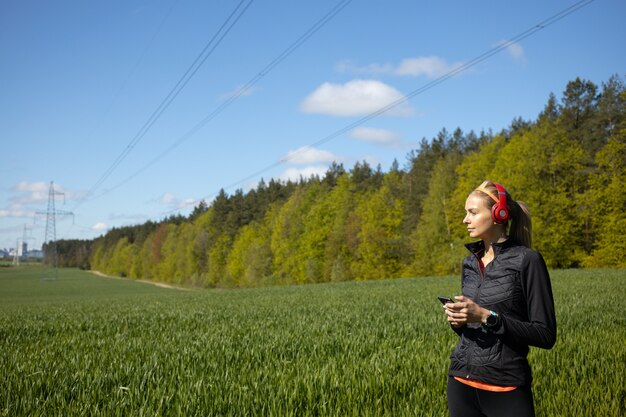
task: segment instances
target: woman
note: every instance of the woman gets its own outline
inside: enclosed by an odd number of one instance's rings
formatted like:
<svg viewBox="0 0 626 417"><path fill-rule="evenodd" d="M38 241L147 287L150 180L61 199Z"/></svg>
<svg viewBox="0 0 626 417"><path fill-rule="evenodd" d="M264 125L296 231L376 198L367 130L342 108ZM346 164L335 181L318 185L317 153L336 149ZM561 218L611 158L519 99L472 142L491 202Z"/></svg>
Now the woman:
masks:
<svg viewBox="0 0 626 417"><path fill-rule="evenodd" d="M468 196L465 206L466 215L463 222L467 227L470 237L481 240L466 245L471 254L462 261L462 296L455 297L456 302L444 304L447 320L460 339L451 356L447 390L450 416L535 416L531 388L531 372L527 359L529 346L550 349L556 342L556 322L549 274L542 256L531 249L531 223L526 203L514 201L501 185L487 180Z"/></svg>

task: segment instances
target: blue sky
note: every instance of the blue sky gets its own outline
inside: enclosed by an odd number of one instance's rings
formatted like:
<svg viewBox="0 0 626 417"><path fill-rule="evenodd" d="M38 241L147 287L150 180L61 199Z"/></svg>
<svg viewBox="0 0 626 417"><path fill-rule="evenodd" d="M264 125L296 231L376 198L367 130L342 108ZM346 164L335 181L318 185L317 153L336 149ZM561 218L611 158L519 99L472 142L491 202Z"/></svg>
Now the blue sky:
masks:
<svg viewBox="0 0 626 417"><path fill-rule="evenodd" d="M598 0L376 117L360 121L390 103L403 98L572 5L576 1L424 1L404 0L343 2L339 0L295 1L246 1L232 0L215 1L175 0L54 1L5 0L0 3L0 137L3 155L0 164L0 248L12 248L25 232L31 247L40 247L45 238L45 216L35 214L47 210L50 181L55 183L57 209L74 212L74 217L57 218L57 239L91 239L114 227L141 223L177 213L186 215L202 198L209 202L222 187L229 193L254 188L261 177L283 179L323 172L333 160L349 168L362 159L387 171L395 158L403 167L408 153L424 138L430 139L443 128L480 131L505 129L515 117L534 120L552 92L559 98L568 81L581 77L599 85L614 74L626 75L626 3L620 0ZM207 45L215 48L146 132L141 130ZM344 7L295 50L289 47L338 5ZM229 32L217 32L225 21L233 25ZM219 43L208 43L216 33L224 35ZM240 18L226 21L233 12ZM230 104L211 117L225 102ZM251 88L241 90L252 79Z"/></svg>

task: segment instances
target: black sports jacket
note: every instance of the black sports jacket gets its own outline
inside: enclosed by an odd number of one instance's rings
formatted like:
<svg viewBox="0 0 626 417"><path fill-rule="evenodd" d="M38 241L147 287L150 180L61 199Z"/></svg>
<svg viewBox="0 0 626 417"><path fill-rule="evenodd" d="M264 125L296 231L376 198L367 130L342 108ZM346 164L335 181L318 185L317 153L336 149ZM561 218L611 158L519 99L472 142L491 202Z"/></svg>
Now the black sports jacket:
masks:
<svg viewBox="0 0 626 417"><path fill-rule="evenodd" d="M483 277L479 267L479 258L484 251L484 243L480 241L465 245L472 254L465 258L462 265L462 294L470 298L484 308L497 312L500 316L500 322L495 327L485 331L479 323L468 324L458 328L453 328L461 337L451 356L449 375L468 378L496 385L509 386L521 386L530 385L532 379L531 370L527 360L529 345L547 349L551 348L556 342L556 322L553 297L549 275L544 260L540 254L516 242L512 238L504 242L494 244L495 258L486 266Z"/></svg>

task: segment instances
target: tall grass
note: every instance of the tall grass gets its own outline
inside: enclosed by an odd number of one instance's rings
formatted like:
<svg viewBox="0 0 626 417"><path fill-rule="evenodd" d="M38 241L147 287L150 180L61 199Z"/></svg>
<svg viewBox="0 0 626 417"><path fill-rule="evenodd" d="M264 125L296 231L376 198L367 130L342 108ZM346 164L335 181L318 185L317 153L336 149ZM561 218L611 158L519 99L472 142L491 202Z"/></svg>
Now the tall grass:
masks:
<svg viewBox="0 0 626 417"><path fill-rule="evenodd" d="M95 277L79 270L62 270L57 281L42 280L36 269L0 270L0 416L159 416L172 415L197 416L446 416L445 382L448 359L458 337L447 327L436 295L458 294L458 277L411 279L243 290L177 291L130 281ZM534 392L538 416L622 416L625 410L626 330L622 307L626 294L623 271L555 271L553 281L559 325L558 343L552 351L531 350L530 358L535 377Z"/></svg>

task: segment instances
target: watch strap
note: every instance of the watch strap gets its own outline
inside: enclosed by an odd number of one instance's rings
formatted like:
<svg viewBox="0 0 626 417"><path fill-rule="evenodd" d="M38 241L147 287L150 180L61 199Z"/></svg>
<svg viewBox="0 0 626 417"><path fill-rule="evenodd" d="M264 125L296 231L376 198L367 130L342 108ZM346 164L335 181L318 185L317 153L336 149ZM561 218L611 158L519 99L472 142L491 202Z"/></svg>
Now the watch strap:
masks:
<svg viewBox="0 0 626 417"><path fill-rule="evenodd" d="M500 320L499 314L492 310L490 310L490 314L485 321L481 325L484 331L485 330L491 329L495 327L499 324Z"/></svg>

